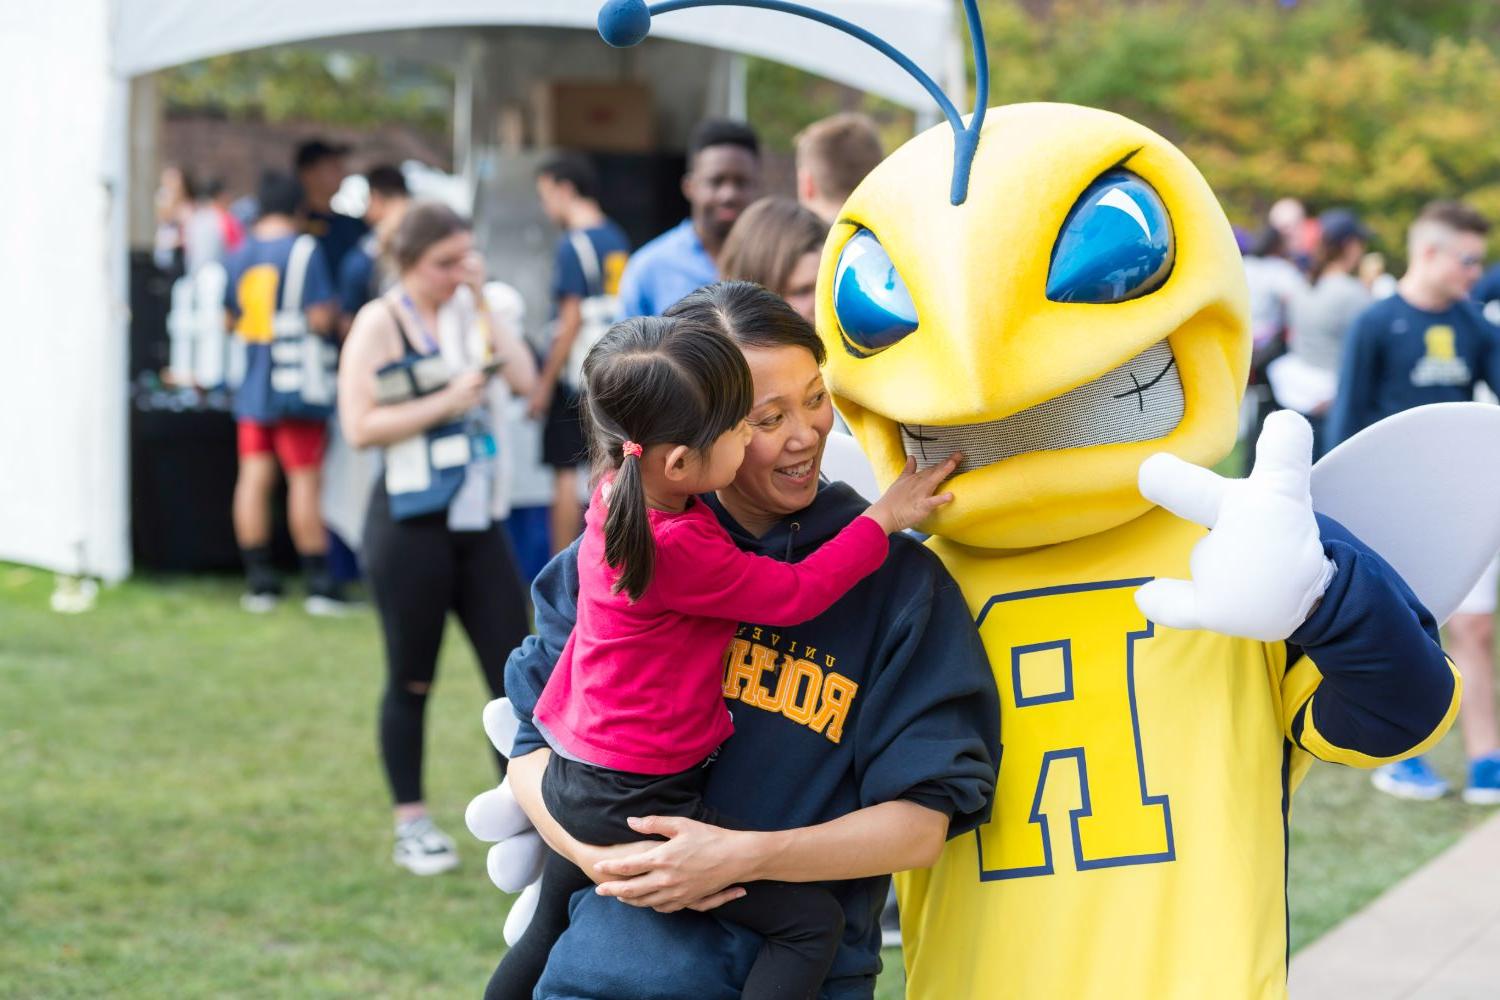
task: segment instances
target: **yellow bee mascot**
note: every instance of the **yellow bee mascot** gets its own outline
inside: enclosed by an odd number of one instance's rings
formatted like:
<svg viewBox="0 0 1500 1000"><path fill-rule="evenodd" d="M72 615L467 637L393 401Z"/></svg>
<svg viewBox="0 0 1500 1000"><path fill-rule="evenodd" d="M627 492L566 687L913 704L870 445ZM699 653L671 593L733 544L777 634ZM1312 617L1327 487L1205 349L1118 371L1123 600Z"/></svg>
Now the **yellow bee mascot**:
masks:
<svg viewBox="0 0 1500 1000"><path fill-rule="evenodd" d="M1134 1000L1285 997L1287 823L1292 792L1313 758L1366 767L1425 750L1445 732L1457 711L1461 685L1438 644L1435 619L1383 559L1336 522L1314 513L1309 491L1311 430L1293 413L1268 420L1249 478L1230 482L1205 469L1231 451L1250 352L1244 275L1225 215L1195 166L1159 135L1115 114L1070 105L1032 104L986 109L987 71L976 2L964 2L980 80L977 109L965 118L929 77L886 42L825 12L778 0L740 3L810 18L873 44L929 89L948 121L899 148L852 195L828 239L819 282L818 326L829 347L828 384L879 479L888 484L910 459L925 467L962 451L952 502L923 527L965 593L986 644L1000 694L1003 750L992 822L951 842L936 867L898 878L909 995L917 1000L1044 998ZM635 44L649 32L651 16L716 0L610 0L599 19L610 44Z"/></svg>

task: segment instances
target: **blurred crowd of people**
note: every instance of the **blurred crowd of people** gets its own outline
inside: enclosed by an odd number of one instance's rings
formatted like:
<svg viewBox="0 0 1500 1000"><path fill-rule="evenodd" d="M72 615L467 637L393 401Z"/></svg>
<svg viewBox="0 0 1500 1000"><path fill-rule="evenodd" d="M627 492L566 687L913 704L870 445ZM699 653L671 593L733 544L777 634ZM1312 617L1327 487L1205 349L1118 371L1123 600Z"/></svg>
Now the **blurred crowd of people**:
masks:
<svg viewBox="0 0 1500 1000"><path fill-rule="evenodd" d="M1248 441L1271 408L1288 408L1303 413L1314 426L1316 450L1320 456L1379 420L1420 405L1494 398L1500 379L1500 264L1485 270L1488 220L1470 205L1450 199L1429 203L1410 224L1405 247L1406 267L1399 279L1386 271L1384 255L1373 249L1375 238L1354 212L1334 207L1310 218L1300 202L1286 197L1271 207L1264 229L1250 242L1245 255L1254 348L1245 437ZM1461 721L1468 763L1463 799L1476 804L1500 804L1500 734L1493 701L1494 623L1500 567L1493 563L1447 624L1448 648L1465 681ZM1419 756L1373 772L1376 788L1407 799L1432 800L1447 794L1450 784Z"/></svg>
<svg viewBox="0 0 1500 1000"><path fill-rule="evenodd" d="M811 323L822 246L841 204L884 154L874 122L860 114L843 114L815 123L796 138L796 197L764 196L763 153L756 131L740 121L706 119L691 133L683 182L688 218L637 249L600 204L601 177L589 156L565 149L546 156L536 170L536 196L557 231L545 335L528 340L520 328L518 295L487 269L465 219L445 204L413 198L401 168L382 164L364 172L368 196L362 219L335 212L332 202L346 179L349 148L314 139L298 147L287 171L267 171L253 196L232 200L222 183L169 167L159 186L155 261L182 281L184 309L213 313L234 339L239 369L226 375L233 389L239 460L232 515L247 580L241 606L258 614L277 608L284 590L270 553L277 480L285 478L289 533L302 562L308 613L340 615L353 606L344 585L362 572L380 620L387 670L377 730L395 812L395 863L423 875L455 866L456 846L428 816L422 783L425 708L449 611L458 616L493 695L502 694L504 659L530 628L525 590L506 524L509 509L506 462L513 434L534 433L554 482L546 549L559 553L582 529L581 481L588 459L578 405L582 358L612 324L624 317L658 315L699 287L729 278L755 282L776 293ZM357 525L328 523L325 478L353 478L362 498Z"/></svg>

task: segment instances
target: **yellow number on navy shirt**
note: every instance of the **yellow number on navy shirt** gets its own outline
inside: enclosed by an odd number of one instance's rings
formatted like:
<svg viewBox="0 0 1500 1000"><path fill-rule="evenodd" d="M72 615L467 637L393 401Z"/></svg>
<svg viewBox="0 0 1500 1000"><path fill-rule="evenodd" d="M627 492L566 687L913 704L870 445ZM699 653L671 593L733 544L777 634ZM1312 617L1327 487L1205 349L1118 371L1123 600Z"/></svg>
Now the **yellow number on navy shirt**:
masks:
<svg viewBox="0 0 1500 1000"><path fill-rule="evenodd" d="M1002 755L993 820L978 832L980 879L986 881L1051 875L1066 861L1070 841L1072 864L1077 870L1168 862L1175 858L1169 797L1151 788L1143 757L1134 678L1136 643L1153 635L1153 626L1136 607L1133 593L1146 580L1134 579L1047 588L992 597L978 616L979 629L994 662L1002 709Z"/></svg>

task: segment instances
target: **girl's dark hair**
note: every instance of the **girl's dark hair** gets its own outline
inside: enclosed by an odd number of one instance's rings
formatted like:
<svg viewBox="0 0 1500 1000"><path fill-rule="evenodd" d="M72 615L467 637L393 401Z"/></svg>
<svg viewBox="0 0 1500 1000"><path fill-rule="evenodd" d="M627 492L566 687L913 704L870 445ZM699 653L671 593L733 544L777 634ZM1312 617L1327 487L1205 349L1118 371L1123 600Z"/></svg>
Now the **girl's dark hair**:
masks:
<svg viewBox="0 0 1500 1000"><path fill-rule="evenodd" d="M391 239L389 254L399 270L404 272L412 268L432 245L457 233L471 231L470 222L444 203L427 200L413 203L405 212Z"/></svg>
<svg viewBox="0 0 1500 1000"><path fill-rule="evenodd" d="M665 311L665 316L679 318L715 328L744 349L790 347L800 347L810 352L819 366L826 362L826 349L813 327L785 301L762 286L748 281L722 281L699 289L680 300Z"/></svg>
<svg viewBox="0 0 1500 1000"><path fill-rule="evenodd" d="M766 197L752 204L735 223L724 243L719 270L725 278L751 281L780 294L787 292L787 284L797 264L806 254L821 252L829 231L828 225L818 216L791 199L780 197Z"/></svg>
<svg viewBox="0 0 1500 1000"><path fill-rule="evenodd" d="M588 353L583 366L584 396L583 413L589 435L592 462L596 477L615 471L605 526L605 562L620 572L613 589L637 600L650 584L654 571L654 545L641 470L641 459L623 454L626 441L645 447L661 444L686 445L704 454L724 432L734 429L747 415L753 402L751 374L740 350L717 325L689 318L641 317L616 324Z"/></svg>

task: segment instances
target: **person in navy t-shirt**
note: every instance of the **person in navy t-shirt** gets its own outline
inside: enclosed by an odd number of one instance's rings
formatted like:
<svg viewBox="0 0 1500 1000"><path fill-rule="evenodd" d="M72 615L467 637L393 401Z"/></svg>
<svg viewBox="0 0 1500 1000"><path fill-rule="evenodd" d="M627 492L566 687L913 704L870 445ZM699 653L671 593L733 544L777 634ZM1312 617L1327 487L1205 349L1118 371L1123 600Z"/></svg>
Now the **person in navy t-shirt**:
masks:
<svg viewBox="0 0 1500 1000"><path fill-rule="evenodd" d="M369 191L364 220L370 230L344 258L336 273L339 297L344 320L341 334L345 335L353 318L365 304L384 292L393 281L394 276L383 274L380 262L380 243L382 235L393 231L410 202L410 193L401 170L393 165L381 165L370 169L365 175Z"/></svg>
<svg viewBox="0 0 1500 1000"><path fill-rule="evenodd" d="M1482 271L1489 223L1471 207L1452 201L1431 203L1418 217L1409 232L1409 266L1393 296L1375 303L1357 317L1345 343L1339 390L1330 419L1330 438L1337 443L1386 416L1423 404L1472 400L1477 382L1500 392L1500 330L1487 321L1471 296ZM1448 649L1464 680L1461 726L1470 763L1465 800L1481 804L1500 804L1500 735L1493 702L1493 616L1496 606L1497 577L1493 566L1448 622ZM1434 800L1447 792L1447 783L1420 757L1377 769L1371 777L1377 788L1399 797Z"/></svg>
<svg viewBox="0 0 1500 1000"><path fill-rule="evenodd" d="M302 218L303 230L317 238L331 275L339 278L345 260L367 236L369 229L362 220L334 211L331 203L346 177L345 158L349 151L349 146L332 144L320 139L313 139L298 146L294 158L295 174L304 191ZM360 575L356 557L350 545L329 528L328 555L334 578L340 581L354 580ZM336 317L334 332L341 339L353 318L341 313Z"/></svg>
<svg viewBox="0 0 1500 1000"><path fill-rule="evenodd" d="M246 346L246 374L235 395L239 465L233 504L234 529L247 570L247 591L241 603L248 611L265 612L273 608L282 591L270 560L271 502L279 465L287 480L289 530L304 565L308 590L307 611L317 614L338 613L344 607L341 593L327 570L327 539L320 512L321 468L326 439L326 418L306 412L287 413L284 399L272 391L272 354L278 308L301 308L311 334L332 335L338 305L328 264L321 247L314 247L307 261L299 303L283 302L289 262L300 234L295 216L303 195L299 184L287 174L273 171L263 177L259 191L260 215L243 246L228 258L225 303L228 323Z"/></svg>
<svg viewBox="0 0 1500 1000"><path fill-rule="evenodd" d="M363 221L334 211L331 202L347 175L344 162L350 147L332 144L320 139L315 139L302 143L297 149L294 160L297 179L303 188L305 231L317 237L331 274L338 275L345 256L358 245L370 229Z"/></svg>
<svg viewBox="0 0 1500 1000"><path fill-rule="evenodd" d="M547 159L539 168L536 183L539 200L549 219L563 231L556 248L553 282L555 324L547 356L529 402L529 416L543 422L542 460L554 469L555 481L551 520L551 552L555 554L568 546L578 535L583 521L577 475L578 465L586 459L586 448L580 420L578 387L569 383L567 364L583 324L583 305L586 299L617 295L631 247L626 233L603 213L598 201L599 179L591 162L579 153L560 153ZM591 259L586 267L574 240L586 240Z"/></svg>

